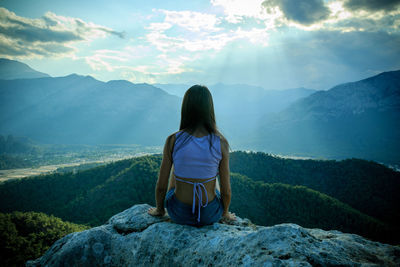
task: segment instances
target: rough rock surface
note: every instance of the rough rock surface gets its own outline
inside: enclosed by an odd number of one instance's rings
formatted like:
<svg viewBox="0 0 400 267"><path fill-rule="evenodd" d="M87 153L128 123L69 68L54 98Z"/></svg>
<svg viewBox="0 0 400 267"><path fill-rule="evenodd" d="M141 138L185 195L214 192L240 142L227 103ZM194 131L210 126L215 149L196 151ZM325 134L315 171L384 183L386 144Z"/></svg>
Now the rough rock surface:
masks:
<svg viewBox="0 0 400 267"><path fill-rule="evenodd" d="M69 234L55 242L43 256L33 261L28 261L25 266L400 266L400 247L371 241L355 234L349 234L338 231L328 231L304 228L298 225L289 223L281 224L270 227L256 226L246 219L239 218L235 224L231 225L218 223L200 228L172 223L168 217L156 218L147 214L147 210L150 206L145 204L131 206L132 207L110 218L106 224L84 231Z"/></svg>

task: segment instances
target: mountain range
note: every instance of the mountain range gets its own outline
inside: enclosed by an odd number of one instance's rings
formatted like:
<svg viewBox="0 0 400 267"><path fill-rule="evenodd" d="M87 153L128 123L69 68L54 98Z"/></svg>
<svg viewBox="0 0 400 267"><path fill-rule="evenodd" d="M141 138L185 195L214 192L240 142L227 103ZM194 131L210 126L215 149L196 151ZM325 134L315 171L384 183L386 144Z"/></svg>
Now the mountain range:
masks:
<svg viewBox="0 0 400 267"><path fill-rule="evenodd" d="M74 74L63 77L55 77L35 78L0 80L1 113L0 118L0 133L19 135L25 135L40 142L51 143L87 143L91 144L106 143L132 143L148 145L162 145L167 135L178 129L180 116L180 107L183 94L174 95L170 86L159 88L149 84L134 84L124 80L113 80L105 83L88 76L82 76ZM270 112L280 110L296 100L312 93L316 90L302 88L283 90L266 90L260 87L244 85L232 85L217 84L209 88L214 96L215 107L218 123L222 131L234 139L238 123L248 128L252 128L261 115ZM19 70L17 61L4 60L0 62L4 71L4 75L15 72L9 77L20 77L27 65L20 63ZM189 88L185 85L171 85L185 91ZM238 106L246 107L238 110Z"/></svg>
<svg viewBox="0 0 400 267"><path fill-rule="evenodd" d="M245 129L253 130L258 126L259 122L265 114L281 111L297 100L308 96L317 91L315 90L301 87L282 90L267 90L261 87L243 84L236 84L230 85L218 83L208 87L213 96L214 106L218 126L223 133L234 143L239 143L242 137L242 133L249 131ZM156 84L154 85L172 94L182 97L190 85L178 84Z"/></svg>
<svg viewBox="0 0 400 267"><path fill-rule="evenodd" d="M86 144L113 143L132 143L148 145L159 145L165 137L177 128L180 102L178 97L170 95L162 90L147 84L135 84L122 80L115 80L104 83L89 76L83 76L73 74L63 77L50 77L30 79L0 80L0 96L2 104L0 108L0 132L26 136L43 143Z"/></svg>
<svg viewBox="0 0 400 267"><path fill-rule="evenodd" d="M400 118L400 71L389 71L358 81L340 84L326 91L317 91L305 88L296 88L284 90L266 90L258 86L217 84L209 86L213 96L218 127L229 141L233 149L248 149L283 155L325 158L346 158L355 157L393 164L400 164L400 127L398 122ZM179 129L181 97L190 85L181 84L136 84L123 80L101 82L92 77L73 74L63 77L43 77L37 71L38 79L23 75L28 66L17 61L1 60L0 87L0 134L7 135L26 136L42 143L77 143L82 144L123 143L159 146L163 144L166 136Z"/></svg>
<svg viewBox="0 0 400 267"><path fill-rule="evenodd" d="M260 122L258 128L250 133L247 141L242 144L254 149L275 153L288 153L321 157L343 158L348 157L356 157L385 162L400 163L400 71L390 71L362 80L338 85L326 91L319 91L305 98L299 99L282 111L276 114L266 114Z"/></svg>

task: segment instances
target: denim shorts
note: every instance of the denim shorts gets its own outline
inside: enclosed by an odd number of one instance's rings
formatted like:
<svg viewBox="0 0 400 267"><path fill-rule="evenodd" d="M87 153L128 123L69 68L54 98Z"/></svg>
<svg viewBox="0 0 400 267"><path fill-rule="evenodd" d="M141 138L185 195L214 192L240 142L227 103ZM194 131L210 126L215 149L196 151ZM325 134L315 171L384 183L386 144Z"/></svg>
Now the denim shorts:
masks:
<svg viewBox="0 0 400 267"><path fill-rule="evenodd" d="M169 215L172 221L179 224L185 224L189 225L198 226L209 225L219 221L221 218L224 210L223 205L220 194L220 193L217 189L215 198L204 207L200 207L200 222L197 221L198 215L198 208L196 204L194 215L192 212L192 205L184 203L177 199L175 195L175 188L171 188L166 194L165 203L166 208Z"/></svg>

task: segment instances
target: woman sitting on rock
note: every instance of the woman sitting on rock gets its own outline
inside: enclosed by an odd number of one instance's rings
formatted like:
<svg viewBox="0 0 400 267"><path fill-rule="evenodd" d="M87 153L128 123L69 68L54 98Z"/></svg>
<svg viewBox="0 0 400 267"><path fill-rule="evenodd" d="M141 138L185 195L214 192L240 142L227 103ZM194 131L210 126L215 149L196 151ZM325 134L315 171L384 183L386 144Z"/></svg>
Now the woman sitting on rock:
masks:
<svg viewBox="0 0 400 267"><path fill-rule="evenodd" d="M164 145L162 162L155 192L156 198L156 208L149 208L148 213L154 216L161 216L165 215L164 202L169 216L175 223L199 226L208 225L219 221L228 222L236 219L234 213L229 212L231 196L229 165L229 143L217 129L215 118L213 102L211 94L206 86L194 85L186 91L182 102L180 130L168 136ZM218 182L217 175L220 179L220 192ZM169 180L168 193L167 191L168 179Z"/></svg>

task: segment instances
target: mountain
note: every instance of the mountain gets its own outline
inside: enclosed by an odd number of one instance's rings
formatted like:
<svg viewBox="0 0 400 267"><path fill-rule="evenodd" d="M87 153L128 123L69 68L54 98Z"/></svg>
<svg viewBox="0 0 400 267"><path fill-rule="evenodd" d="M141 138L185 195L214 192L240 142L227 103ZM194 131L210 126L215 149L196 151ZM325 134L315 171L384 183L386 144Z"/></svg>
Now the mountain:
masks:
<svg viewBox="0 0 400 267"><path fill-rule="evenodd" d="M226 135L234 146L240 144L242 139L246 137L249 132L253 132L257 129L259 122L265 114L281 111L297 100L308 96L316 92L316 90L304 88L304 87L281 90L267 90L261 87L242 84L227 85L227 84L218 83L208 87L211 92L213 97L217 123L222 132ZM171 94L182 97L186 91L191 86L183 84L153 84Z"/></svg>
<svg viewBox="0 0 400 267"><path fill-rule="evenodd" d="M212 93L214 98L221 95L229 98L232 94L252 98L256 96L273 96L282 94L292 98L288 100L283 99L280 101L291 101L298 98L307 96L317 91L317 90L305 88L304 87L287 89L281 90L267 90L259 86L255 86L244 84L228 84L219 83L208 86L208 87ZM171 94L176 96L183 97L185 92L193 85L183 84L168 84L154 83L153 86L160 88Z"/></svg>
<svg viewBox="0 0 400 267"><path fill-rule="evenodd" d="M181 102L179 98L168 94L159 88L146 84L133 84L124 80L115 80L107 82L101 82L89 76L82 76L74 74L63 77L52 77L29 79L7 80L0 80L0 132L26 136L43 143L88 144L111 143L139 144L156 146L163 144L167 135L178 129L179 111Z"/></svg>
<svg viewBox="0 0 400 267"><path fill-rule="evenodd" d="M178 130L182 97L165 93L164 89L169 92L187 90L188 86L175 84L165 85L156 84L162 89L146 84L133 84L124 80L109 81L105 83L88 76L82 76L74 74L63 77L50 77L31 79L7 80L0 80L0 96L1 102L0 113L0 133L26 136L42 143L95 144L104 143L132 143L144 145L162 145L167 135ZM216 84L210 88L214 96L215 111L219 128L225 133L233 145L237 144L245 132L255 129L256 123L265 113L281 110L297 99L307 96L315 92L314 90L302 88L283 90L265 90L260 87L245 85L232 85ZM18 66L29 66L16 61L11 61ZM24 72L20 70L21 78ZM238 128L246 131L237 131Z"/></svg>
<svg viewBox="0 0 400 267"><path fill-rule="evenodd" d="M33 153L38 150L37 149L35 142L29 138L20 136L14 136L12 135L4 136L0 134L0 154L18 154Z"/></svg>
<svg viewBox="0 0 400 267"><path fill-rule="evenodd" d="M217 125L234 149L262 151L270 153L294 156L341 159L354 157L377 161L392 165L400 165L400 88L400 71L390 71L362 80L338 85L326 91L319 91L303 88L298 88L283 90L266 90L260 87L247 85L231 85L217 84L210 86L214 101ZM168 85L156 84L168 92L148 84L135 84L122 80L102 82L91 77L73 74L63 77L49 77L30 79L0 80L0 134L22 136L26 136L42 143L56 143L79 144L121 143L157 146L163 144L166 136L178 130L182 97L167 92L180 94L187 90L187 85L172 84Z"/></svg>
<svg viewBox="0 0 400 267"><path fill-rule="evenodd" d="M393 191L398 193L399 175L394 174L392 179L384 179L385 171L391 170L383 166L380 172L372 172L363 179L354 174L362 174L363 168L372 169L369 165L377 163L354 164L346 165L332 162L329 168L333 170L343 169L337 180L330 179L326 182L316 179L325 175L323 169L328 167L316 160L311 168L306 168L301 172L303 160L283 160L279 162L273 162L241 152L235 152L231 154L232 161L231 168L237 172L231 172L232 197L231 210L240 216L244 216L258 224L271 226L278 223L291 222L306 227L311 227L329 230L334 229L358 234L381 242L398 244L400 238L396 218L388 220L387 217L398 214L398 197L393 197ZM144 203L155 204L154 190L161 162L161 155L151 155L122 160L90 169L75 172L59 173L6 181L0 184L0 212L11 212L15 210L44 212L75 223L97 226L102 224L111 216L135 204ZM318 184L327 184L333 188L338 188L343 184L344 189L336 194L329 195L314 189ZM358 210L352 202L352 198L336 198L342 196L342 192L353 194L355 198L360 198L358 206L367 212ZM377 187L377 193L368 189L377 186L374 177L386 186ZM290 177L294 181L311 177L305 186L300 183L290 181ZM300 177L293 176L297 172L303 173ZM273 175L275 180L266 180ZM374 217L384 213L382 218ZM264 164L264 168L254 169ZM265 172L270 168L274 172ZM379 210L374 214L373 209ZM253 165L250 161L257 161ZM347 184L342 181L348 180Z"/></svg>
<svg viewBox="0 0 400 267"><path fill-rule="evenodd" d="M166 84L156 83L151 85L162 89L170 94L175 95L181 97L183 97L185 92L191 87L191 85L185 84Z"/></svg>
<svg viewBox="0 0 400 267"><path fill-rule="evenodd" d="M305 98L299 99L284 110L275 114L266 114L259 123L260 126L243 141L242 145L246 147L273 153L336 158L358 157L383 162L399 164L400 160L400 98L400 70L387 72L362 80L338 85L326 91L319 91Z"/></svg>
<svg viewBox="0 0 400 267"><path fill-rule="evenodd" d="M19 62L20 61L11 60L4 58L0 58L0 79L14 79L35 78L50 77L48 74L37 71L31 68L26 64Z"/></svg>
<svg viewBox="0 0 400 267"><path fill-rule="evenodd" d="M27 262L25 266L400 266L400 247L371 241L358 235L345 233L338 231L325 231L317 228L311 229L290 223L277 224L271 227L265 227L252 224L249 220L238 217L236 222L231 225L219 223L198 228L172 223L167 216L159 217L153 217L147 214L150 205L146 204L133 206L109 218L105 224L85 231L69 234L55 242L52 246L42 257Z"/></svg>

